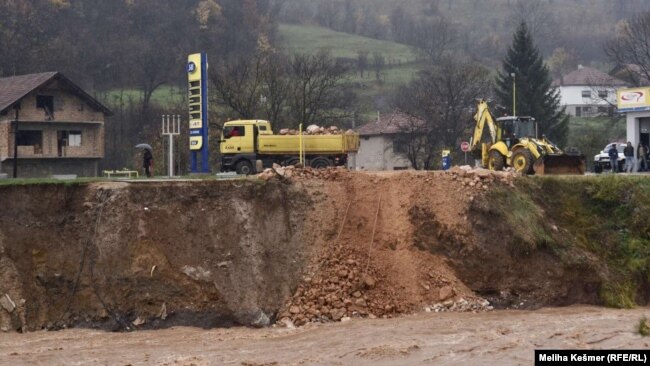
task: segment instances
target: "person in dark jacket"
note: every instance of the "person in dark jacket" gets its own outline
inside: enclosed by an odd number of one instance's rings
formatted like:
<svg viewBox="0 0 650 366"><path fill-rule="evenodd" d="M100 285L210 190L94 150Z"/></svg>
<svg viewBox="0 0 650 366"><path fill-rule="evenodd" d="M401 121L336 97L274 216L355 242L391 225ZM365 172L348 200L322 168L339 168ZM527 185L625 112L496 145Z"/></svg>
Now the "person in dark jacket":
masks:
<svg viewBox="0 0 650 366"><path fill-rule="evenodd" d="M618 155L617 144L612 144L612 146L607 153L608 153L609 158L612 171L612 173L614 173L618 172Z"/></svg>
<svg viewBox="0 0 650 366"><path fill-rule="evenodd" d="M625 161L625 170L627 173L631 173L634 169L635 163L634 148L631 143L632 142L628 141L627 145L624 149Z"/></svg>
<svg viewBox="0 0 650 366"><path fill-rule="evenodd" d="M649 170L648 165L648 161L647 157L648 151L648 147L644 145L641 143L639 143L637 149L638 169L636 170L640 172L644 171L648 171Z"/></svg>
<svg viewBox="0 0 650 366"><path fill-rule="evenodd" d="M153 157L151 152L148 148L144 150L143 159L143 167L145 171L145 173L147 177L151 177L151 168L153 164Z"/></svg>

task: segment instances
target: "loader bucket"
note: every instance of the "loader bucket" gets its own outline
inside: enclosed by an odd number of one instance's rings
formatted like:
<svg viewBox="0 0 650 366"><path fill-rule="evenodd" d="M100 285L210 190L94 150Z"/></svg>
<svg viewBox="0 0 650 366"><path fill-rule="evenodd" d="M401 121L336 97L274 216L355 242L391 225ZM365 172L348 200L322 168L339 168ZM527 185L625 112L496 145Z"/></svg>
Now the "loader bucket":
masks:
<svg viewBox="0 0 650 366"><path fill-rule="evenodd" d="M542 156L534 163L533 168L536 175L543 175L547 174L554 175L584 175L586 168L585 155L578 155L558 154L556 155L548 154Z"/></svg>

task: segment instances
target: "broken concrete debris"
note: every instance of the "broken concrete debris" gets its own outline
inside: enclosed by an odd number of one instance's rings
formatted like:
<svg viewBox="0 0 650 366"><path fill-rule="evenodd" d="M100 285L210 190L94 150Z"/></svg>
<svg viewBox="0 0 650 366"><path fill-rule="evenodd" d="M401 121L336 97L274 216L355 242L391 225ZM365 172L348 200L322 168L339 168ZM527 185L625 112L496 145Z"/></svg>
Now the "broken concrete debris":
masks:
<svg viewBox="0 0 650 366"><path fill-rule="evenodd" d="M349 129L345 131L341 130L337 126L323 127L316 125L310 125L303 131L303 135L331 135L352 134L356 133L353 130ZM299 135L301 131L293 129L285 129L287 128L279 130L279 135Z"/></svg>
<svg viewBox="0 0 650 366"><path fill-rule="evenodd" d="M0 297L0 306L2 306L7 312L11 313L16 309L16 305L8 294L3 294L5 295Z"/></svg>

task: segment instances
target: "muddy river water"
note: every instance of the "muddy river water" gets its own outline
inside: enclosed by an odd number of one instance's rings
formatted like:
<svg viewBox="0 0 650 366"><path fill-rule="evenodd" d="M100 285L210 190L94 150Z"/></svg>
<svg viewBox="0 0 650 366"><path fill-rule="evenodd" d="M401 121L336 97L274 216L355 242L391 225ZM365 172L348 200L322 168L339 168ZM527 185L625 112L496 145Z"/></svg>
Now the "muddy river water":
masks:
<svg viewBox="0 0 650 366"><path fill-rule="evenodd" d="M459 313L423 313L392 319L361 319L338 323L305 326L297 329L277 328L259 329L237 328L207 330L183 327L151 331L139 331L128 333L114 333L84 329L74 329L55 332L0 333L0 364L5 365L231 365L259 366L264 365L414 365L533 364L533 349L546 348L613 349L650 348L650 337L641 337L636 330L641 318L650 315L650 308L620 310L586 306L573 306L532 311L497 311L477 314Z"/></svg>

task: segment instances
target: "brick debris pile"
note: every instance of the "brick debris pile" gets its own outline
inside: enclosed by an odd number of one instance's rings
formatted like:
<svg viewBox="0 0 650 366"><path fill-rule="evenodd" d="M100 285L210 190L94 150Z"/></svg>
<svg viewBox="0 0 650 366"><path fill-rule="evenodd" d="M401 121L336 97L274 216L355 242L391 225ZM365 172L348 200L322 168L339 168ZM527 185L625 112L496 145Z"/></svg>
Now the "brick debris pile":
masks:
<svg viewBox="0 0 650 366"><path fill-rule="evenodd" d="M310 125L303 131L303 135L335 135L350 134L354 134L354 131L350 129L346 131L344 131L335 126L326 127L322 127L317 125ZM301 133L297 130L284 128L279 131L279 135L298 135Z"/></svg>
<svg viewBox="0 0 650 366"><path fill-rule="evenodd" d="M463 186L478 190L482 189L487 191L492 183L499 183L514 187L514 179L520 175L511 168L501 171L493 171L482 168L473 168L469 166L455 166L445 172L452 180L457 181Z"/></svg>
<svg viewBox="0 0 650 366"><path fill-rule="evenodd" d="M321 169L307 168L300 168L292 165L283 167L275 163L272 168L268 168L256 175L258 178L267 181L272 179L289 180L313 179L336 180L342 177L342 176L349 171L344 167L333 167Z"/></svg>
<svg viewBox="0 0 650 366"><path fill-rule="evenodd" d="M279 324L300 326L310 322L320 322L339 321L352 317L387 318L408 311L407 307L400 303L399 299L390 291L377 288L377 284L383 280L381 274L354 255L344 254L340 251L325 253L318 262L322 264L312 275L304 278L294 295L279 314Z"/></svg>

